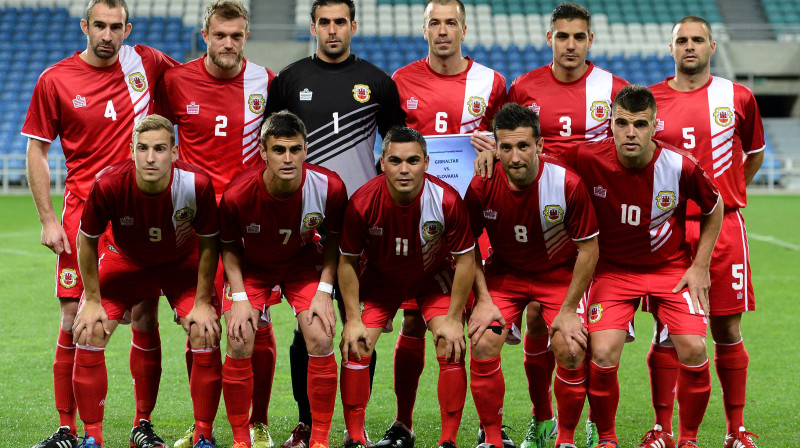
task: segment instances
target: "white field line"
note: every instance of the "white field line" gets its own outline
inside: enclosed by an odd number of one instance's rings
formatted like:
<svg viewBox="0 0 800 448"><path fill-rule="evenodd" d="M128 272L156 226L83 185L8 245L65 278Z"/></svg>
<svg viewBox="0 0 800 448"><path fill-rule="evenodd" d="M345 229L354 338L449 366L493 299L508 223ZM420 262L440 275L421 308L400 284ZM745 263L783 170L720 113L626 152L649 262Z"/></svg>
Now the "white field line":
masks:
<svg viewBox="0 0 800 448"><path fill-rule="evenodd" d="M778 246L797 251L800 251L800 245L798 245L780 240L770 236L761 235L752 233L748 233L748 238L759 241L770 243Z"/></svg>

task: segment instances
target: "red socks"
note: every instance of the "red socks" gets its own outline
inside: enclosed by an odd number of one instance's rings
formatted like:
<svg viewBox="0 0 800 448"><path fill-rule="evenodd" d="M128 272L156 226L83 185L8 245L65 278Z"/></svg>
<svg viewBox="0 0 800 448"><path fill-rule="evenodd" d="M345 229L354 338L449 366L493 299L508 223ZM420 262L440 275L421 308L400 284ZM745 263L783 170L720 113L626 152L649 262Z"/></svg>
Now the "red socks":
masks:
<svg viewBox="0 0 800 448"><path fill-rule="evenodd" d="M600 441L608 440L617 441L617 437L615 431L615 419L619 400L620 392L617 374L619 366L617 365L610 367L601 367L593 361L589 361L589 376L588 395L590 404L592 421L596 424L598 431Z"/></svg>
<svg viewBox="0 0 800 448"><path fill-rule="evenodd" d="M497 447L503 447L502 434L502 416L505 388L503 373L501 367L501 357L497 356L489 359L480 360L473 357L470 360L470 386L474 403L479 404L476 408L480 423L483 427L485 432L485 441Z"/></svg>
<svg viewBox="0 0 800 448"><path fill-rule="evenodd" d="M272 387L276 362L276 344L273 332L272 323L268 325L260 328L256 331L253 351L251 359L253 372L253 379L254 385L252 401L252 412L249 422L251 425L257 422L268 424L268 410Z"/></svg>
<svg viewBox="0 0 800 448"><path fill-rule="evenodd" d="M337 385L337 366L333 352L324 356L309 355L309 359L307 387L312 416L312 430L309 443L313 447L316 441L328 447L330 428L334 411Z"/></svg>
<svg viewBox="0 0 800 448"><path fill-rule="evenodd" d="M666 347L653 344L647 356L647 364L649 370L652 402L655 413L655 424L660 425L665 432L672 433L672 425L676 386L678 377L680 364L676 351L673 347Z"/></svg>
<svg viewBox="0 0 800 448"><path fill-rule="evenodd" d="M555 361L554 354L548 348L549 336L531 337L525 333L523 342L524 356L524 365L529 387L529 392L532 405L532 413L538 421L550 420L554 417L551 393L552 378L555 367Z"/></svg>
<svg viewBox="0 0 800 448"><path fill-rule="evenodd" d="M587 391L587 375L585 365L581 365L576 369L567 369L558 364L556 372L554 387L558 412L558 431L555 446L562 444L574 444L574 433L580 419L584 404Z"/></svg>
<svg viewBox="0 0 800 448"><path fill-rule="evenodd" d="M190 380L190 390L192 399L195 422L195 428L193 444L196 444L200 435L210 439L212 435L213 423L219 406L222 384L222 366L220 348L212 349L200 349L192 350L193 373Z"/></svg>
<svg viewBox="0 0 800 448"><path fill-rule="evenodd" d="M365 410L370 397L369 376L369 367L371 356L362 356L359 362L352 354L348 360L347 364L342 363L341 370L341 396L345 425L352 440L361 442L365 444L366 440L360 440L363 438L365 422Z"/></svg>
<svg viewBox="0 0 800 448"><path fill-rule="evenodd" d="M397 407L396 420L401 422L409 428L413 428L413 411L418 388L419 380L424 368L425 358L425 337L419 338L406 336L401 332L398 336L394 354L394 389L396 397Z"/></svg>
<svg viewBox="0 0 800 448"><path fill-rule="evenodd" d="M143 332L131 328L132 334L129 364L134 384L134 391L136 407L136 412L133 426L138 426L141 419L151 420L151 414L155 406L158 394L161 374L161 343L158 329L150 332Z"/></svg>
<svg viewBox="0 0 800 448"><path fill-rule="evenodd" d="M81 419L84 423L84 430L88 436L93 436L97 444L102 445L103 441L102 432L102 425L104 413L104 406L108 388L108 381L105 360L104 348L77 346L73 375L73 386Z"/></svg>
<svg viewBox="0 0 800 448"><path fill-rule="evenodd" d="M249 448L251 444L249 429L249 414L253 392L253 374L250 357L237 359L226 356L222 369L222 386L224 393L224 398L228 419L231 425L234 444L243 441Z"/></svg>
<svg viewBox="0 0 800 448"><path fill-rule="evenodd" d="M77 436L77 416L76 412L77 406L75 396L73 392L73 373L76 351L73 341L73 334L60 329L58 336L53 367L54 396L55 406L59 414L60 426L69 426L71 435Z"/></svg>
<svg viewBox="0 0 800 448"><path fill-rule="evenodd" d="M742 340L734 344L715 344L715 366L722 390L722 394L726 417L727 433L736 433L740 426L744 426L743 417L743 410L746 399L746 386L749 357Z"/></svg>
<svg viewBox="0 0 800 448"><path fill-rule="evenodd" d="M697 439L697 433L704 416L710 396L711 386L709 364L708 360L700 366L691 366L681 365L678 377L677 396L679 408L679 436L678 445L686 441Z"/></svg>
<svg viewBox="0 0 800 448"><path fill-rule="evenodd" d="M446 440L455 443L461 420L466 397L466 390L467 386L466 379L465 359L462 357L458 363L454 363L442 357L437 357L440 369L437 388L440 408L442 433L438 445L442 445Z"/></svg>

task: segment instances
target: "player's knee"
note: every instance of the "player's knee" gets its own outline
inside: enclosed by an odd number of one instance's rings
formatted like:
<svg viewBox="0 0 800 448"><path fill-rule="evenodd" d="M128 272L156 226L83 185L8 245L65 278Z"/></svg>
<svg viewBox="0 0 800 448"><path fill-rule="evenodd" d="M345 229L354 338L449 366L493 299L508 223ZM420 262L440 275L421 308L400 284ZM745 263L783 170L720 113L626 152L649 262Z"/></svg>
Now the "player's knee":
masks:
<svg viewBox="0 0 800 448"><path fill-rule="evenodd" d="M68 298L60 298L61 325L61 329L70 333L79 307L79 303L78 299Z"/></svg>
<svg viewBox="0 0 800 448"><path fill-rule="evenodd" d="M601 343L596 344L592 343L592 360L601 367L609 367L619 365L621 350L617 350L617 348L609 344Z"/></svg>
<svg viewBox="0 0 800 448"><path fill-rule="evenodd" d="M742 340L740 315L736 316L712 316L710 319L710 327L713 338L715 342L725 344L734 344Z"/></svg>
<svg viewBox="0 0 800 448"><path fill-rule="evenodd" d="M548 331L547 325L541 314L541 310L540 306L537 302L533 302L526 308L526 327L525 334L531 337L540 337L546 335Z"/></svg>
<svg viewBox="0 0 800 448"><path fill-rule="evenodd" d="M576 369L584 363L585 353L579 346L574 354L570 354L568 349L564 347L557 349L554 346L554 355L558 364L567 369Z"/></svg>
<svg viewBox="0 0 800 448"><path fill-rule="evenodd" d="M248 344L241 339L234 339L229 335L227 339L227 354L231 357L237 359L241 359L246 358L252 356L253 348L252 343ZM251 339L253 336L251 335L247 338Z"/></svg>
<svg viewBox="0 0 800 448"><path fill-rule="evenodd" d="M402 322L402 333L407 336L420 338L425 336L427 329L426 323L420 311L416 310L404 310Z"/></svg>
<svg viewBox="0 0 800 448"><path fill-rule="evenodd" d="M158 327L158 314L157 316L158 298L153 299L145 299L131 309L131 327L137 331L148 332L155 331Z"/></svg>
<svg viewBox="0 0 800 448"><path fill-rule="evenodd" d="M333 338L328 336L322 329L317 331L307 331L308 335L304 334L306 341L307 350L309 355L318 356L322 356L327 355L333 351Z"/></svg>
<svg viewBox="0 0 800 448"><path fill-rule="evenodd" d="M188 336L189 342L191 348L196 349L204 348L206 345L207 335L202 332L200 327L196 325L192 325ZM219 345L219 341L216 337L213 344Z"/></svg>
<svg viewBox="0 0 800 448"><path fill-rule="evenodd" d="M505 336L498 335L490 330L486 330L482 336L479 339L477 343L471 346L472 356L478 359L489 359L500 355L505 340Z"/></svg>
<svg viewBox="0 0 800 448"><path fill-rule="evenodd" d="M685 365L692 366L697 366L702 364L708 360L708 358L705 338L699 336L695 338L686 338L678 345L676 345L677 353L680 362Z"/></svg>

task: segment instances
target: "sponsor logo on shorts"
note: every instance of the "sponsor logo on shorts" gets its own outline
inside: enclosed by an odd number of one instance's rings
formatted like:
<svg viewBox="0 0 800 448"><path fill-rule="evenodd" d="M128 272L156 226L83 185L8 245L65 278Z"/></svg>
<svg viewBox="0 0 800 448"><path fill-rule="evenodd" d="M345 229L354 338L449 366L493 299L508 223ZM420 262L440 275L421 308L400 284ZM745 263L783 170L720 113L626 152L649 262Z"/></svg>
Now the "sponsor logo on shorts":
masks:
<svg viewBox="0 0 800 448"><path fill-rule="evenodd" d="M136 72L128 76L128 82L135 91L140 92L144 91L147 87L146 78L140 72Z"/></svg>
<svg viewBox="0 0 800 448"><path fill-rule="evenodd" d="M369 102L371 91L368 85L362 84L356 84L352 90L354 99L361 103Z"/></svg>
<svg viewBox="0 0 800 448"><path fill-rule="evenodd" d="M321 213L315 212L311 213L307 213L303 219L303 223L304 229L308 230L312 230L320 227L323 221L323 217Z"/></svg>
<svg viewBox="0 0 800 448"><path fill-rule="evenodd" d="M536 103L535 102L528 106L528 108L532 110L538 114L540 113L540 106Z"/></svg>
<svg viewBox="0 0 800 448"><path fill-rule="evenodd" d="M72 100L74 108L81 108L86 106L87 104L86 99L80 95L76 95L76 98Z"/></svg>
<svg viewBox="0 0 800 448"><path fill-rule="evenodd" d="M713 116L717 125L725 127L732 125L734 121L734 116L730 108L726 107L719 107L714 110Z"/></svg>
<svg viewBox="0 0 800 448"><path fill-rule="evenodd" d="M486 101L482 97L472 96L467 101L467 105L469 113L475 117L479 117L483 115L485 111L486 107Z"/></svg>
<svg viewBox="0 0 800 448"><path fill-rule="evenodd" d="M259 225L255 223L251 223L250 225L246 226L246 233L251 234L261 233L260 232L260 225Z"/></svg>
<svg viewBox="0 0 800 448"><path fill-rule="evenodd" d="M490 209L488 210L484 210L483 213L483 217L488 220L497 220L498 214L498 212Z"/></svg>
<svg viewBox="0 0 800 448"><path fill-rule="evenodd" d="M74 287L77 285L77 281L78 275L75 269L63 268L59 275L59 282L62 287L69 289Z"/></svg>
<svg viewBox="0 0 800 448"><path fill-rule="evenodd" d="M407 106L407 109L410 110L416 110L418 106L418 100L417 100L413 97L412 97L406 102Z"/></svg>
<svg viewBox="0 0 800 448"><path fill-rule="evenodd" d="M430 240L434 239L438 237L443 233L444 227L440 222L436 221L428 221L423 224L422 228L422 232L426 240Z"/></svg>
<svg viewBox="0 0 800 448"><path fill-rule="evenodd" d="M656 204L658 208L664 211L668 211L676 207L677 201L675 192L669 191L660 191L656 197Z"/></svg>
<svg viewBox="0 0 800 448"><path fill-rule="evenodd" d="M175 212L174 219L179 222L185 222L193 219L195 215L195 210L190 207L185 207Z"/></svg>
<svg viewBox="0 0 800 448"><path fill-rule="evenodd" d="M595 121L602 122L608 119L609 115L609 106L608 102L604 100L594 101L590 108L590 113L592 117Z"/></svg>
<svg viewBox="0 0 800 448"><path fill-rule="evenodd" d="M602 304L595 304L590 307L588 315L589 319L589 322L593 324L598 322L602 318L603 310Z"/></svg>
<svg viewBox="0 0 800 448"><path fill-rule="evenodd" d="M546 221L550 223L555 224L563 222L564 217L564 213L563 208L559 205L547 205L543 211L543 215Z"/></svg>
<svg viewBox="0 0 800 448"><path fill-rule="evenodd" d="M251 94L248 99L248 103L250 111L255 114L260 114L264 112L265 104L265 100L263 95L259 94Z"/></svg>
<svg viewBox="0 0 800 448"><path fill-rule="evenodd" d="M186 105L187 114L190 115L198 115L200 111L200 105L197 105L194 101Z"/></svg>
<svg viewBox="0 0 800 448"><path fill-rule="evenodd" d="M302 101L311 101L314 93L307 88L304 88L303 90L299 92L299 100Z"/></svg>
<svg viewBox="0 0 800 448"><path fill-rule="evenodd" d="M594 195L601 198L606 198L607 194L607 190L603 187L601 186L594 186L593 191Z"/></svg>

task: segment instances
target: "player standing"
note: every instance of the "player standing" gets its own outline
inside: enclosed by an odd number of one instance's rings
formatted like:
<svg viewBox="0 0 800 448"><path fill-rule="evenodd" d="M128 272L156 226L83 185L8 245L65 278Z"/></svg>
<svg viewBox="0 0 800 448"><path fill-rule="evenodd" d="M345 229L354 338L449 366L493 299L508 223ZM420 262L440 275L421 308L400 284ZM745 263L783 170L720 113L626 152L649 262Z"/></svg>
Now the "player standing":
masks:
<svg viewBox="0 0 800 448"><path fill-rule="evenodd" d="M709 400L711 385L705 339L707 320L710 258L721 225L723 212L718 192L708 176L689 154L652 139L656 125L656 103L651 92L642 86L627 86L620 91L613 104L613 139L579 145L569 159L589 189L600 228L599 242L600 256L589 292L588 326L592 357L589 367L588 397L599 434L601 448L618 448L614 420L620 396L617 372L623 346L632 328L632 319L641 297L646 296L654 303L654 316L668 328L680 363L677 385L677 395L680 408L678 447L696 448L697 432ZM698 204L701 212L699 241L693 253L685 242L686 207L689 199Z"/></svg>
<svg viewBox="0 0 800 448"><path fill-rule="evenodd" d="M340 175L349 192L353 192L376 175L376 170L373 150L377 132L384 136L392 126L405 126L405 116L400 106L396 86L389 76L380 69L351 53L350 42L357 29L355 5L352 0L314 0L310 13L310 29L317 42L316 54L291 64L281 71L271 88L267 104L267 114L287 109L301 118L308 130L308 162L328 168ZM290 360L294 397L298 404L299 422L282 448L307 448L310 434L311 415L306 387L308 359L304 336L297 329L290 350ZM374 372L374 360L369 372Z"/></svg>
<svg viewBox="0 0 800 448"><path fill-rule="evenodd" d="M244 58L244 49L249 33L249 12L238 0L215 0L206 5L202 33L207 46L207 53L199 58L170 70L165 74L160 105L166 116L178 125L181 159L202 168L212 176L218 202L229 180L246 168L261 165L258 153L259 131L264 115L269 87L275 76L273 72ZM252 360L255 387L252 398L252 411L249 422L254 448L272 448L273 444L268 431L268 408L275 365L276 345L268 313L259 320ZM188 448L199 434L196 428L189 428L184 436L175 443L175 448ZM220 289L224 281L221 264L217 274L217 283ZM191 351L187 351L187 366L191 375ZM222 379L228 374L223 368Z"/></svg>
<svg viewBox="0 0 800 448"><path fill-rule="evenodd" d="M425 141L420 133L410 128L395 128L384 138L381 165L384 172L353 194L346 213L340 245L341 253L338 272L347 318L342 334L341 348L342 352L341 394L346 427L352 439L345 448L356 448L365 446L364 429L365 411L370 395L368 367L374 345L384 328L405 300L415 299L433 335L440 367L438 393L442 422L439 446L446 448L454 448L466 394L465 349L462 316L474 277L474 240L470 234L466 208L457 191L443 181L425 173L429 162ZM366 267L359 276L359 258L363 255Z"/></svg>
<svg viewBox="0 0 800 448"><path fill-rule="evenodd" d="M658 139L690 151L706 171L711 174L724 202L724 213L722 229L712 257L710 301L710 326L715 345L715 366L721 385L727 425L725 448L756 448L750 433L745 430L743 420L749 359L741 333L741 314L755 309L745 225L740 209L746 206L746 185L750 183L762 164L765 143L763 127L757 104L751 91L743 85L710 74L710 59L716 48L708 22L697 16L688 16L678 21L673 28L670 50L675 62L675 75L651 87L658 106ZM660 441L667 448L675 445L671 435L675 385L678 373L678 363L675 351L667 340L654 339L648 358L656 426L644 436L641 447ZM690 207L687 216L687 241L696 247L699 232L700 215L695 207Z"/></svg>
<svg viewBox="0 0 800 448"><path fill-rule="evenodd" d="M471 226L476 237L486 228L493 251L485 265L486 272L477 269L475 285L476 300L468 326L472 344L470 364L471 389L481 425L485 429L487 446L502 446L502 414L505 386L500 363L500 353L509 331L520 331L511 325L520 320L522 312L531 301L538 301L549 330L550 345L558 361L555 391L558 407L558 436L555 443L557 448L574 447L574 432L580 418L586 395L586 372L584 358L587 342L582 296L590 281L598 257L597 223L589 195L580 177L554 158L540 154L543 142L539 134L539 122L535 112L523 106L508 104L501 109L494 120L494 132L502 168L492 178L474 177L466 194ZM496 322L502 323L498 333L485 330Z"/></svg>
<svg viewBox="0 0 800 448"><path fill-rule="evenodd" d="M53 369L55 403L61 426L58 431L38 444L35 448L60 448L77 446L76 405L72 382L76 351L71 332L83 288L75 248L80 216L95 175L105 167L129 157L130 137L134 124L152 112L154 89L166 68L178 63L155 49L140 45L130 47L122 44L132 29L125 0L91 0L88 5L80 26L87 39L86 49L49 67L40 77L35 87L22 132L28 138L27 159L28 180L42 226L41 242L58 255L56 293L60 303L61 319ZM148 419L155 403L160 376L160 342L156 316L157 294L151 300L140 303L132 309L131 373L134 379L137 413L134 426L142 419ZM56 216L51 203L48 152L52 141L60 136L67 166L67 174L61 223Z"/></svg>
<svg viewBox="0 0 800 448"><path fill-rule="evenodd" d="M214 277L219 256L217 244L218 220L213 188L210 177L198 168L177 159L173 125L163 117L154 114L138 122L133 130L131 147L132 159L114 164L99 173L87 199L81 219L78 240L78 259L85 286L85 293L73 326L74 339L77 344L74 389L86 437L79 447L100 448L103 442L102 424L108 385L104 350L125 311L140 300L158 296L163 291L188 334L192 347L195 351L191 392L197 427L210 438L218 401L208 397L219 396L219 382L208 381L216 376L210 358L218 357L220 330L215 304ZM167 446L153 433L151 421L143 419L131 433L130 446L150 448ZM99 240L110 224L115 244L99 248ZM214 447L200 442L197 447Z"/></svg>

